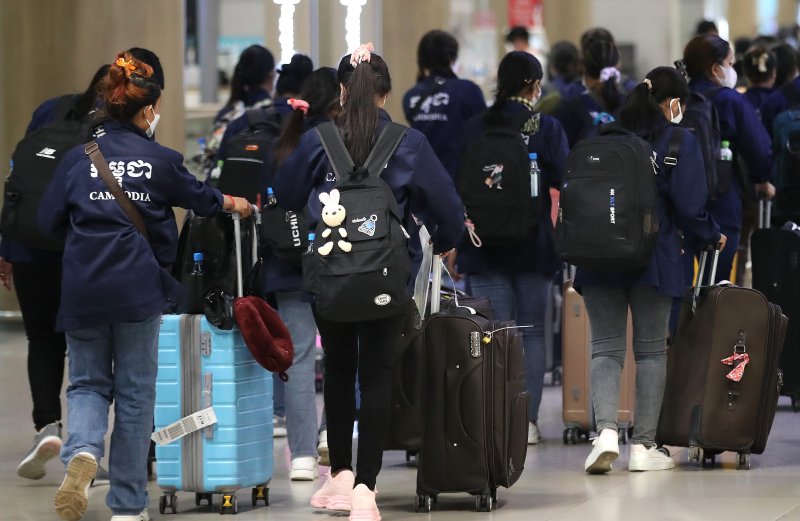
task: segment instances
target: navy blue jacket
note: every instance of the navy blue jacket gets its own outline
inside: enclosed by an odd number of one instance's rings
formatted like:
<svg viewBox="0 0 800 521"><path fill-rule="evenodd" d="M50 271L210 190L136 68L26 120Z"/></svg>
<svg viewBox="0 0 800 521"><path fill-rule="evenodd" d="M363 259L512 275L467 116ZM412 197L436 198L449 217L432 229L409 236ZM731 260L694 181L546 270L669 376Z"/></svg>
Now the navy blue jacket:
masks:
<svg viewBox="0 0 800 521"><path fill-rule="evenodd" d="M39 225L45 233L65 239L61 300L57 324L59 330L72 330L118 322L138 321L162 312L167 306L165 289L162 285L162 267L168 267L175 261L178 233L172 206L188 208L202 216L211 216L222 210L222 193L199 182L185 168L180 154L149 139L142 131L131 124L110 120L104 124L106 134L96 140L112 171L121 174L118 178L145 220L150 237L150 243L140 234L115 200L109 197L103 180L91 170L93 166L81 145L69 152L60 163L53 180L43 198L39 214Z"/></svg>
<svg viewBox="0 0 800 521"><path fill-rule="evenodd" d="M446 251L456 246L464 231L463 207L452 180L422 133L409 128L381 176L394 193L408 230L413 230L411 214L423 220L432 235L435 251L439 252ZM315 229L320 217L321 204L318 198L319 193L331 191L335 184L335 177L317 132L312 129L303 135L298 147L279 168L272 185L279 204L289 210L299 211L308 206L310 219L310 229ZM381 109L377 134L390 120L389 115Z"/></svg>
<svg viewBox="0 0 800 521"><path fill-rule="evenodd" d="M228 124L225 131L218 150L216 160L226 160L226 149L228 141L237 134L247 129L249 126L248 120L246 115L242 115ZM292 110L291 106L287 103L287 98L281 97L276 97L273 101L276 111L284 120L291 114ZM263 98L262 101L269 98Z"/></svg>
<svg viewBox="0 0 800 521"><path fill-rule="evenodd" d="M751 179L755 184L771 180L772 152L771 141L751 103L741 93L729 88L720 88L709 98L718 111L721 139L728 141L736 159L741 158ZM738 182L734 180L731 184L731 188L726 194L718 195L715 200L709 203L708 210L720 226L727 230L740 231L742 222L742 211L741 190ZM690 89L702 93L718 86L710 80L702 79L690 81Z"/></svg>
<svg viewBox="0 0 800 521"><path fill-rule="evenodd" d="M791 100L787 97L782 88L775 89L775 90L764 103L761 113L763 122L770 136L773 136L773 128L774 122L778 115L800 101L800 75L792 81L787 88L793 96Z"/></svg>
<svg viewBox="0 0 800 521"><path fill-rule="evenodd" d="M775 92L775 88L757 87L751 87L743 94L751 103L759 116L761 117L763 107L767 99Z"/></svg>
<svg viewBox="0 0 800 521"><path fill-rule="evenodd" d="M29 248L10 238L2 238L0 245L0 256L9 262L14 263L24 263L54 261L60 260L63 252L57 252L44 250L40 250ZM27 136L36 130L55 121L56 111L58 107L59 96L45 101L36 108L28 125L25 134Z"/></svg>
<svg viewBox="0 0 800 521"><path fill-rule="evenodd" d="M560 188L563 178L567 156L569 152L567 140L561 125L557 120L544 114L531 114L531 118L540 118L539 129L532 134L522 136L527 139L529 152L535 152L538 156L538 164L544 178L541 183L544 188L538 196L542 198L543 206L538 225L527 240L521 245L511 248L476 248L468 237L464 238L458 248L458 264L459 272L468 274L492 272L536 272L551 276L558 269L559 263L555 253L553 224L551 218L551 201L549 188ZM482 136L485 128L484 115L473 117L465 127L460 150L465 151L470 144ZM515 101L508 101L500 109L504 115L518 114L528 110L523 104Z"/></svg>
<svg viewBox="0 0 800 521"><path fill-rule="evenodd" d="M269 93L265 89L257 88L250 92L246 93L245 99L243 101L245 107L250 107L271 97ZM229 112L235 108L227 105L219 110L214 120L215 124L216 123L223 119Z"/></svg>
<svg viewBox="0 0 800 521"><path fill-rule="evenodd" d="M603 106L601 100L585 88L580 95L569 99L562 100L553 115L563 126L570 148L574 147L576 143L592 134L599 125L615 121L615 116L609 113Z"/></svg>
<svg viewBox="0 0 800 521"><path fill-rule="evenodd" d="M659 231L655 251L649 264L645 269L623 272L595 272L577 269L574 286L579 290L586 286L607 285L620 287L639 286L653 287L661 294L673 297L682 297L686 287L692 283L685 281L681 256L682 242L678 231L690 232L697 244L705 245L718 243L721 234L713 219L704 208L707 196L703 158L699 143L692 133L664 121L664 127L651 142L659 169L657 180L659 195L658 211L659 219ZM683 132L683 136L677 164L667 176L663 162L669 148L669 141L673 132Z"/></svg>
<svg viewBox="0 0 800 521"><path fill-rule="evenodd" d="M482 92L476 84L468 80L438 76L429 76L416 84L403 96L403 108L405 117L411 126L425 135L440 160L451 176L455 177L458 158L458 140L454 138L461 133L464 125L470 118L486 110L486 103ZM432 94L436 80L443 80L446 82ZM412 109L418 108L416 114L412 116Z"/></svg>
<svg viewBox="0 0 800 521"><path fill-rule="evenodd" d="M563 77L555 77L550 81L550 86L555 89L560 93L562 99L569 99L580 95L586 90L580 79L578 79L568 82L565 81Z"/></svg>

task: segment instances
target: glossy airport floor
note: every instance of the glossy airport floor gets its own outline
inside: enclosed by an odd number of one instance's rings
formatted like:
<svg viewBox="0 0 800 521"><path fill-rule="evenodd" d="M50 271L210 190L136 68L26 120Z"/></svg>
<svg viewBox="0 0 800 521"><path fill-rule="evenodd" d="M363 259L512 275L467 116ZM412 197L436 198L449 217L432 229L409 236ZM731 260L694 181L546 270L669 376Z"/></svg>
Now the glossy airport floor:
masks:
<svg viewBox="0 0 800 521"><path fill-rule="evenodd" d="M430 514L414 514L415 470L406 466L402 453L387 453L378 483L381 512L385 521L490 519L500 521L587 521L632 519L651 520L783 520L800 521L800 414L792 413L787 398L782 399L768 447L765 455L753 456L751 471L736 471L732 454L725 454L715 470L701 469L695 464L687 464L684 449L675 454L680 466L674 471L631 474L626 469L627 454L625 448L614 471L607 476L587 476L582 471L583 461L589 449L589 445L565 446L561 443L560 388L547 386L544 398L541 423L546 442L529 449L524 475L512 489L499 491L500 508L490 513L475 513L473 499L465 495L443 495L436 510ZM57 520L52 508L53 495L63 475L60 462L51 460L47 477L37 482L20 480L14 473L19 458L28 450L32 435L24 337L20 326L0 324L0 472L0 521ZM287 478L288 455L285 440L278 440L275 447L277 463L270 493L271 506L249 507L249 491L243 495L237 520L313 521L328 518L328 514L314 511L307 502L319 483L290 483ZM185 521L215 519L219 514L195 507L193 494L178 494L178 518ZM90 507L84 519L88 521L107 521L111 516L104 503L106 486L90 490ZM151 483L151 519L173 519L172 515L159 516L157 508L159 488Z"/></svg>

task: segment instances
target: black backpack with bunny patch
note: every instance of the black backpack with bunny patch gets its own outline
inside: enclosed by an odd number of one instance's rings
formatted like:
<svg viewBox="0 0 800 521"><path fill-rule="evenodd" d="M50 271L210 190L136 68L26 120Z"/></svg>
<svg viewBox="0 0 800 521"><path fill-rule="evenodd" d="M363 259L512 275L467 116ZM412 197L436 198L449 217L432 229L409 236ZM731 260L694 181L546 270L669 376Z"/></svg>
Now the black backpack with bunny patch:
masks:
<svg viewBox="0 0 800 521"><path fill-rule="evenodd" d="M334 189L319 196L323 206L314 242L303 256L304 288L314 295L317 314L326 319L338 322L354 322L379 319L398 315L406 310L410 298L407 291L410 274L410 260L407 243L409 237L404 227L398 204L390 188L381 178L381 174L406 132L407 127L388 122L363 166L356 167L347 151L336 126L329 122L316 127L337 179Z"/></svg>

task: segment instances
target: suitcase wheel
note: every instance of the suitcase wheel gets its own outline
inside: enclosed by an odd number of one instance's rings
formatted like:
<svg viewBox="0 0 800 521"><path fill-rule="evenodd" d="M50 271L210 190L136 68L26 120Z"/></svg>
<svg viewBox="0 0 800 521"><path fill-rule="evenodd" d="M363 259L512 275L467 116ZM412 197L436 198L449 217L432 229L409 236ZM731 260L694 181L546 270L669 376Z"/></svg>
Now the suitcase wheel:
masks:
<svg viewBox="0 0 800 521"><path fill-rule="evenodd" d="M195 493L195 502L196 506L201 506L203 501L207 501L207 505L210 507L212 506L213 494L209 493Z"/></svg>
<svg viewBox="0 0 800 521"><path fill-rule="evenodd" d="M618 430L618 443L621 445L627 445L630 439L630 432L629 428L622 428Z"/></svg>
<svg viewBox="0 0 800 521"><path fill-rule="evenodd" d="M265 506L269 506L269 489L264 485L260 485L252 489L252 505L255 506L257 505L259 501L263 501Z"/></svg>
<svg viewBox="0 0 800 521"><path fill-rule="evenodd" d="M701 466L704 468L713 468L716 463L716 453L710 453L706 450L702 455L702 459Z"/></svg>
<svg viewBox="0 0 800 521"><path fill-rule="evenodd" d="M738 470L750 470L751 466L750 459L750 453L740 453L737 455L736 468Z"/></svg>
<svg viewBox="0 0 800 521"><path fill-rule="evenodd" d="M238 514L238 499L235 494L222 494L222 500L220 508L220 515L233 514Z"/></svg>
<svg viewBox="0 0 800 521"><path fill-rule="evenodd" d="M434 502L434 498L429 495L417 495L415 499L415 512L419 513L420 512L430 513L433 507Z"/></svg>
<svg viewBox="0 0 800 521"><path fill-rule="evenodd" d="M479 512L491 512L495 505L495 501L492 495L488 494L482 494L476 497L476 510Z"/></svg>
<svg viewBox="0 0 800 521"><path fill-rule="evenodd" d="M177 498L175 494L169 494L160 496L159 501L159 512L163 515L169 511L173 514L177 514Z"/></svg>

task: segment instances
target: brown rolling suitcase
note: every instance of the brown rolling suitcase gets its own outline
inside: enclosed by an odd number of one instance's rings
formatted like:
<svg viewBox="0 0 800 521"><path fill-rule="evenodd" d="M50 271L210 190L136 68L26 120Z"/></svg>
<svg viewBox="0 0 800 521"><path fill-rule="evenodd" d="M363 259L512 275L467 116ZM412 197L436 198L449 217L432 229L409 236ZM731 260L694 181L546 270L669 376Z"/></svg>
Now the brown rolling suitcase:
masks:
<svg viewBox="0 0 800 521"><path fill-rule="evenodd" d="M778 306L769 303L764 295L756 290L725 284L704 287L698 282L689 296L684 300L677 329L669 352L665 393L658 426L657 441L665 445L689 447L689 460L713 465L716 454L726 451L738 452L736 469L750 469L750 453L760 454L764 451L775 414L782 379L778 364L788 321ZM708 252L703 252L697 281L702 281L708 262ZM714 250L710 281L714 279L719 251Z"/></svg>
<svg viewBox="0 0 800 521"><path fill-rule="evenodd" d="M591 400L590 383L591 337L590 325L582 297L575 291L570 280L565 282L564 293L562 339L563 337L563 373L562 388L564 433L562 438L565 444L575 444L582 440L588 441L590 433L595 430L594 414ZM627 353L621 379L618 419L620 442L626 443L631 435L634 418L635 380L635 363L632 353L632 324L629 312L627 332Z"/></svg>

